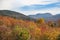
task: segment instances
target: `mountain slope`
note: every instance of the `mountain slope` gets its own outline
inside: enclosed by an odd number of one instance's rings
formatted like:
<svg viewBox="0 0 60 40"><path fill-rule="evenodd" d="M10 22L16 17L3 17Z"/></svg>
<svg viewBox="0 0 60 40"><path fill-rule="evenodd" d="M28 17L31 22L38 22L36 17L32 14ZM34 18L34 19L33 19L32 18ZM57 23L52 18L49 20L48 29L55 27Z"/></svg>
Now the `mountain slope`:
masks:
<svg viewBox="0 0 60 40"><path fill-rule="evenodd" d="M41 18L45 18L53 16L49 13L42 14L38 13L35 15L30 15L28 16L36 19Z"/></svg>
<svg viewBox="0 0 60 40"><path fill-rule="evenodd" d="M45 18L44 19L49 21L50 20L56 21L56 20L60 19L60 14L55 15L49 14L51 13L47 13L41 14L39 13L35 15L29 15L29 17L37 19L41 18Z"/></svg>
<svg viewBox="0 0 60 40"><path fill-rule="evenodd" d="M24 15L21 13L16 12L8 10L0 10L0 15L3 16L7 16L12 17L18 19L29 20L33 20L33 19L29 17Z"/></svg>

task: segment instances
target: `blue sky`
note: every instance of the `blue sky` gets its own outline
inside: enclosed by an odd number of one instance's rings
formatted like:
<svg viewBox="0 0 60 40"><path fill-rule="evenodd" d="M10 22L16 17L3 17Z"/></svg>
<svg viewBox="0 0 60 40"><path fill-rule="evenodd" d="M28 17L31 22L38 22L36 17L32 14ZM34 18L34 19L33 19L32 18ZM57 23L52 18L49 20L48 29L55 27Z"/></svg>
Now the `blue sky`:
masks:
<svg viewBox="0 0 60 40"><path fill-rule="evenodd" d="M30 15L40 13L49 13L54 14L52 15L59 14L60 12L60 0L0 0L0 10L9 10L16 11L22 13L26 15Z"/></svg>
<svg viewBox="0 0 60 40"><path fill-rule="evenodd" d="M45 10L53 8L60 8L60 2L55 2L57 3L45 4L47 5L35 4L31 5L23 6L17 9L20 9L22 11L26 11L37 10Z"/></svg>

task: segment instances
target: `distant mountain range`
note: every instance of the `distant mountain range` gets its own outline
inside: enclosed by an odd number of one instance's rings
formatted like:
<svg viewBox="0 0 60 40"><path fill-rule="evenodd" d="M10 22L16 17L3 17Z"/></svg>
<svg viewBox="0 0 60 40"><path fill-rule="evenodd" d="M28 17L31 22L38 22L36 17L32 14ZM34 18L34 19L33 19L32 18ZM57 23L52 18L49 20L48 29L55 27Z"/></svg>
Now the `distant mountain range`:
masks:
<svg viewBox="0 0 60 40"><path fill-rule="evenodd" d="M44 18L51 17L53 15L49 13L40 14L42 13L38 13L35 15L28 15L31 17L36 19L40 18Z"/></svg>
<svg viewBox="0 0 60 40"><path fill-rule="evenodd" d="M36 19L43 18L44 18L44 19L49 21L50 20L56 21L56 20L60 19L60 14L52 15L51 13L47 13L41 14L43 13L38 13L35 15L29 15L29 17Z"/></svg>
<svg viewBox="0 0 60 40"><path fill-rule="evenodd" d="M35 19L29 17L29 16L24 15L24 14L12 11L8 10L0 10L0 16L7 16L12 17L16 19L28 20L30 21Z"/></svg>
<svg viewBox="0 0 60 40"><path fill-rule="evenodd" d="M8 10L0 10L0 16L7 16L17 19L19 19L31 21L35 21L40 18L44 18L46 20L51 20L55 21L59 19L60 19L60 14L54 15L50 14L52 13L47 13L41 14L43 13L38 13L35 15L29 15L27 16L21 13L16 12Z"/></svg>

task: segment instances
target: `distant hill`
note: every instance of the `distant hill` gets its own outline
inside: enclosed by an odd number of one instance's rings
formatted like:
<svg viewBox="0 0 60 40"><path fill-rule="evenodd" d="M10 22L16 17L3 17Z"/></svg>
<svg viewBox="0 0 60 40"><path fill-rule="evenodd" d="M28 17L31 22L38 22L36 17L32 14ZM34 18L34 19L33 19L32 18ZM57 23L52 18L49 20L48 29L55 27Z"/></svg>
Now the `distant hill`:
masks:
<svg viewBox="0 0 60 40"><path fill-rule="evenodd" d="M0 10L0 15L3 16L7 16L12 17L17 19L28 20L35 20L21 13L16 12L8 10Z"/></svg>
<svg viewBox="0 0 60 40"><path fill-rule="evenodd" d="M42 14L38 13L35 15L29 15L29 17L36 19L43 18L44 18L44 19L49 21L50 20L56 21L56 20L60 19L60 14L54 15L53 15L49 13L46 13Z"/></svg>
<svg viewBox="0 0 60 40"><path fill-rule="evenodd" d="M35 21L40 18L44 18L44 19L49 21L50 20L56 21L56 20L60 19L60 14L55 15L49 14L51 13L47 13L41 14L43 13L38 13L35 15L31 15L27 16L21 13L15 12L16 11L4 10L0 10L0 16L7 16L17 19L19 19L31 21Z"/></svg>
<svg viewBox="0 0 60 40"><path fill-rule="evenodd" d="M57 15L52 15L52 16L47 18L46 20L51 20L55 21L60 19L60 14L55 14Z"/></svg>
<svg viewBox="0 0 60 40"><path fill-rule="evenodd" d="M38 13L35 15L30 15L28 16L36 19L40 18L44 18L51 17L53 15L49 13L42 14Z"/></svg>

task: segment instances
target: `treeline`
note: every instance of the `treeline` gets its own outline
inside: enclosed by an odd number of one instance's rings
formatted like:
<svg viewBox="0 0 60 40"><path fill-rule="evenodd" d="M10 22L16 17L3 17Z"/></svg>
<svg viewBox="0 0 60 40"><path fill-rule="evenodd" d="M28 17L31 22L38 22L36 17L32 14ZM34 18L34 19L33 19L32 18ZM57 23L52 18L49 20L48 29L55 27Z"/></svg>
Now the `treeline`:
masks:
<svg viewBox="0 0 60 40"><path fill-rule="evenodd" d="M26 21L23 20L18 20L10 17L4 16L0 16L0 40L60 40L60 20L55 21L57 22L50 21L44 22L46 21L42 18L38 19L37 22L29 21L24 20Z"/></svg>

